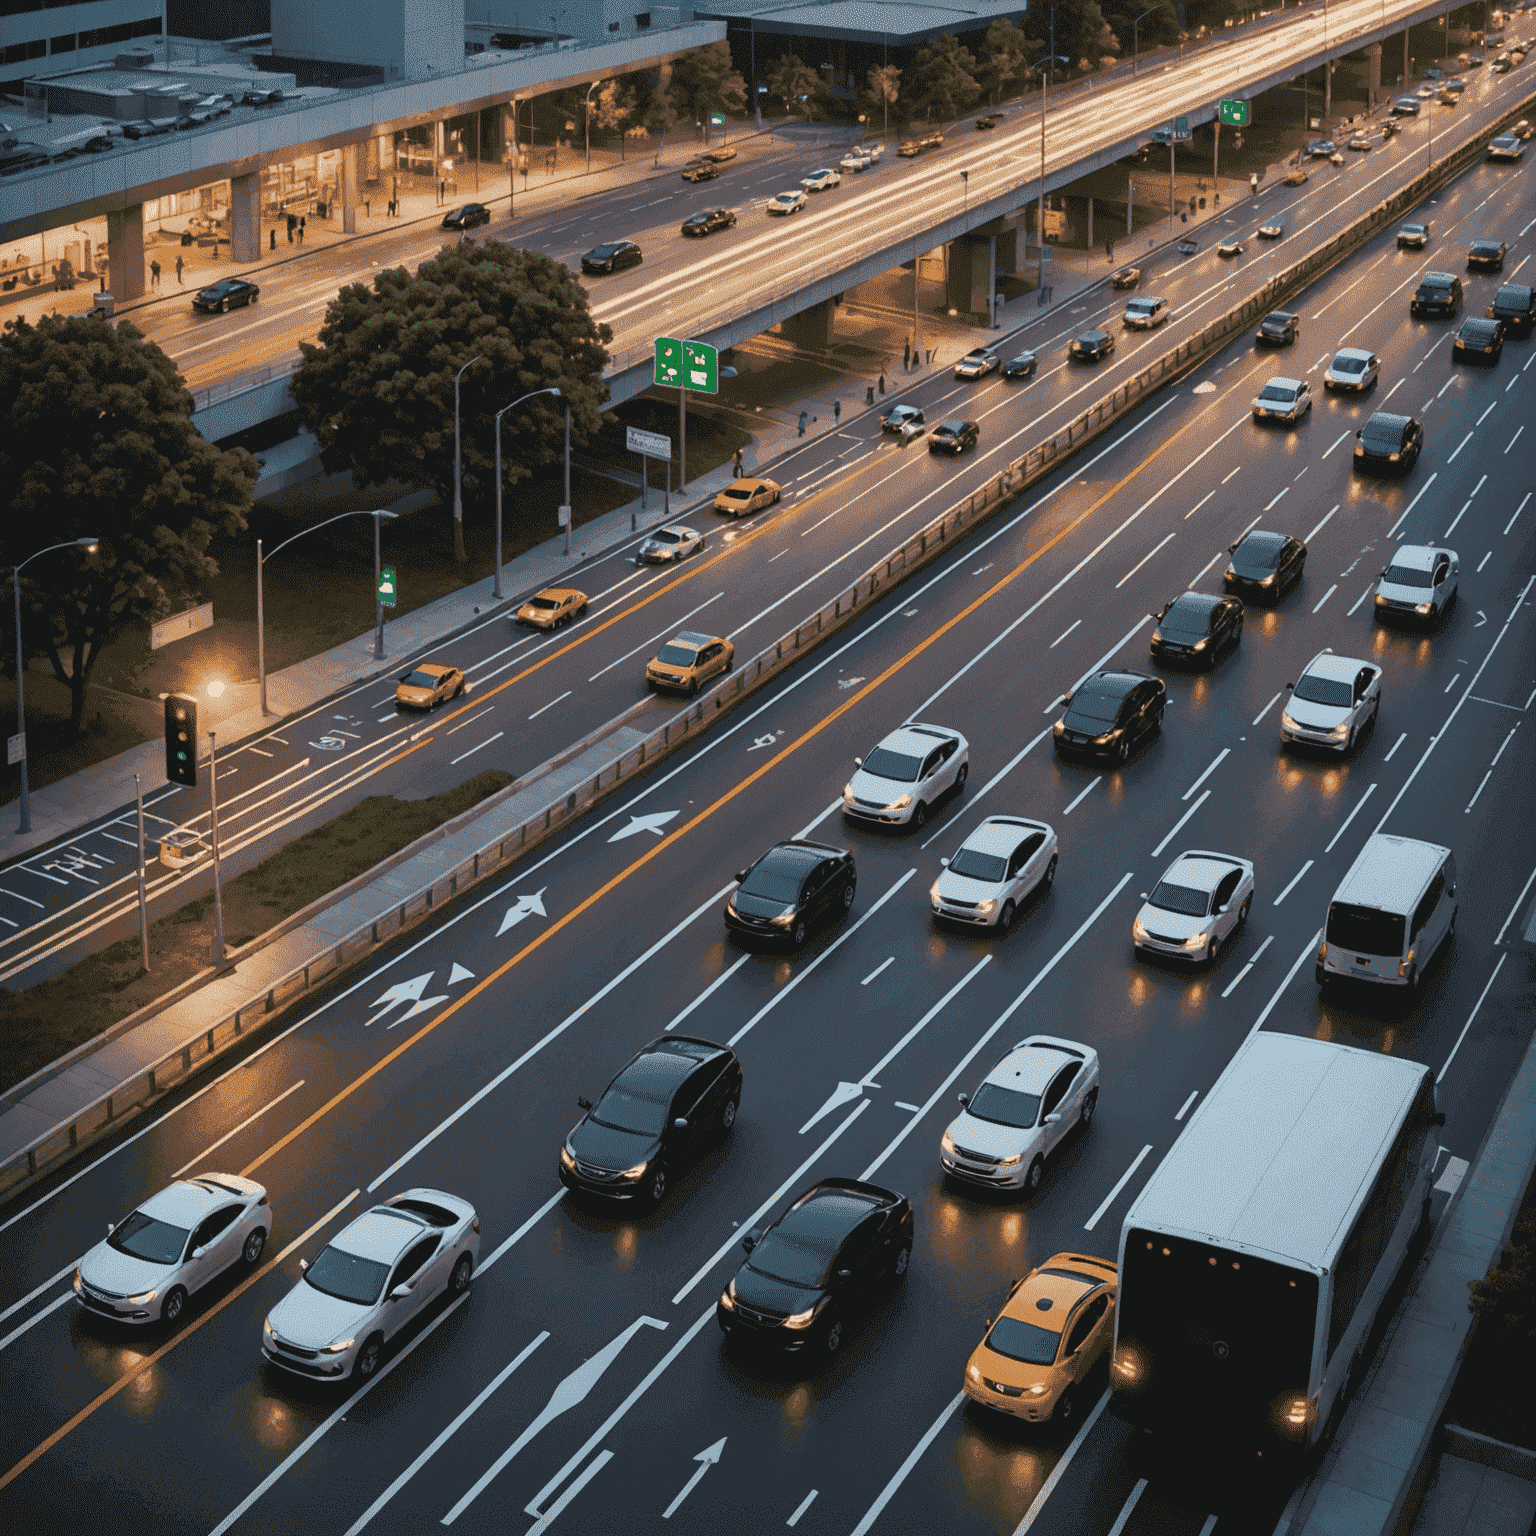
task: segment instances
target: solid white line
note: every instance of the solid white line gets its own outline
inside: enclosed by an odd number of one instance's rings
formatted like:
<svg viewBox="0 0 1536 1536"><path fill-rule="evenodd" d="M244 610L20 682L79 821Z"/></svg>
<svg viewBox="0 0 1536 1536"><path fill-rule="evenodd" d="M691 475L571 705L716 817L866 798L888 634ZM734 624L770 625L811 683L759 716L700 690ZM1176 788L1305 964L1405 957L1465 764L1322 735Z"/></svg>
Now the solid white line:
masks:
<svg viewBox="0 0 1536 1536"><path fill-rule="evenodd" d="M1491 988L1508 956L1507 950L1500 957L1470 1014L1451 1052L1436 1078L1437 1086L1444 1078Z"/></svg>
<svg viewBox="0 0 1536 1536"><path fill-rule="evenodd" d="M1452 453L1446 461L1448 464L1454 460L1470 440L1474 433L1469 431L1458 446Z"/></svg>
<svg viewBox="0 0 1536 1536"><path fill-rule="evenodd" d="M50 1314L75 1299L73 1289L66 1291L6 1336L0 1339L0 1352Z"/></svg>
<svg viewBox="0 0 1536 1536"><path fill-rule="evenodd" d="M1197 512L1216 494L1214 490L1203 498L1184 516L1184 520L1188 520Z"/></svg>
<svg viewBox="0 0 1536 1536"><path fill-rule="evenodd" d="M1084 1225L1084 1230L1092 1231L1125 1187L1152 1149L1152 1144L1145 1144L1141 1150L1095 1212Z"/></svg>
<svg viewBox="0 0 1536 1536"><path fill-rule="evenodd" d="M613 1453L605 1448L582 1472L539 1520L529 1530L526 1536L541 1536L554 1520L612 1458ZM446 1517L442 1523L450 1523Z"/></svg>
<svg viewBox="0 0 1536 1536"><path fill-rule="evenodd" d="M1486 407L1484 411L1477 419L1474 426L1480 426L1493 409L1497 406L1498 402L1495 400Z"/></svg>
<svg viewBox="0 0 1536 1536"><path fill-rule="evenodd" d="M1530 501L1534 493L1528 491L1516 511L1503 531L1504 535L1508 534L1525 507Z"/></svg>
<svg viewBox="0 0 1536 1536"><path fill-rule="evenodd" d="M1340 509L1340 504L1335 504L1328 514L1313 528L1302 542L1308 546L1326 524Z"/></svg>
<svg viewBox="0 0 1536 1536"><path fill-rule="evenodd" d="M1343 835L1356 815L1377 787L1376 782L1369 785L1325 848L1325 853L1331 853L1334 846Z"/></svg>
<svg viewBox="0 0 1536 1536"><path fill-rule="evenodd" d="M456 765L487 746L502 738L506 732L502 731L497 733L466 752L450 761L450 766Z"/></svg>
<svg viewBox="0 0 1536 1536"><path fill-rule="evenodd" d="M1392 747L1385 756L1383 761L1388 762L1406 739L1406 732L1399 735L1399 737Z"/></svg>
<svg viewBox="0 0 1536 1536"><path fill-rule="evenodd" d="M1137 1481L1115 1521L1108 1531L1106 1536L1121 1536L1139 1500L1148 1484L1147 1478L1142 1478Z"/></svg>
<svg viewBox="0 0 1536 1536"><path fill-rule="evenodd" d="M1180 799L1187 802L1210 775L1230 753L1230 749L1224 747Z"/></svg>
<svg viewBox="0 0 1536 1536"><path fill-rule="evenodd" d="M934 1004L905 1035L900 1038L860 1080L861 1086L876 1087L878 1079L886 1066L936 1017L944 1013L957 995L983 970L993 957L985 955Z"/></svg>
<svg viewBox="0 0 1536 1536"><path fill-rule="evenodd" d="M1101 669L1152 619L1150 614L1144 616L1088 669L1074 683L1071 691L1075 691L1088 678ZM1054 702L1050 708L1055 708Z"/></svg>
<svg viewBox="0 0 1536 1536"><path fill-rule="evenodd" d="M1347 612L1347 617L1352 617L1358 609L1366 600L1371 595L1375 582L1373 581L1362 593L1356 601Z"/></svg>
<svg viewBox="0 0 1536 1536"><path fill-rule="evenodd" d="M541 1332L511 1361L482 1390L372 1503L358 1520L349 1527L344 1536L355 1536L367 1526L373 1518L414 1476L421 1468L495 1392L541 1344L551 1336L546 1330Z"/></svg>
<svg viewBox="0 0 1536 1536"><path fill-rule="evenodd" d="M890 966L894 963L895 956L890 956L861 982L861 986L867 986Z"/></svg>
<svg viewBox="0 0 1536 1536"><path fill-rule="evenodd" d="M787 1527L794 1527L817 1496L818 1490L812 1489L786 1522Z"/></svg>
<svg viewBox="0 0 1536 1536"><path fill-rule="evenodd" d="M1026 1536L1046 1505L1057 1485L1064 1477L1072 1461L1108 1404L1110 1393L1106 1390L1084 1422L1066 1450L1058 1460L1014 1531L1013 1536Z"/></svg>
<svg viewBox="0 0 1536 1536"><path fill-rule="evenodd" d="M478 1267L481 1275L491 1267L564 1199L565 1191L562 1186L541 1206L504 1240Z"/></svg>
<svg viewBox="0 0 1536 1536"><path fill-rule="evenodd" d="M1062 813L1064 817L1070 814L1102 780L1102 774L1091 780L1084 788L1066 807Z"/></svg>
<svg viewBox="0 0 1536 1536"><path fill-rule="evenodd" d="M1299 871L1274 899L1272 905L1277 907L1313 866L1314 861L1309 859L1303 865Z"/></svg>
<svg viewBox="0 0 1536 1536"><path fill-rule="evenodd" d="M1152 851L1152 857L1158 857L1171 840L1200 809L1210 795L1211 790L1205 790L1173 826Z"/></svg>
<svg viewBox="0 0 1536 1536"><path fill-rule="evenodd" d="M721 591L671 623L664 629L627 652L617 657L597 673L588 678L588 683L593 682L624 661L655 644L666 637L674 633L691 618L725 595Z"/></svg>
<svg viewBox="0 0 1536 1536"><path fill-rule="evenodd" d="M1228 551L1222 550L1212 557L1188 584L1187 590L1193 590L1204 576L1216 562L1226 556Z"/></svg>
<svg viewBox="0 0 1536 1536"><path fill-rule="evenodd" d="M1265 715L1282 696L1283 691L1277 692L1254 719L1251 724L1255 726L1261 722Z"/></svg>
<svg viewBox="0 0 1536 1536"><path fill-rule="evenodd" d="M852 1532L850 1536L865 1536L945 1424L964 1403L965 1395L962 1391L952 1399L917 1443Z"/></svg>
<svg viewBox="0 0 1536 1536"><path fill-rule="evenodd" d="M1245 1041L1258 1032L1283 993L1308 957L1314 953L1322 937L1322 930L1318 929L1309 939L1289 969L1251 1028Z"/></svg>
<svg viewBox="0 0 1536 1536"><path fill-rule="evenodd" d="M1387 533L1388 539L1392 536L1407 518L1434 482L1438 475L1437 471L1431 474L1420 491L1412 500L1397 521Z"/></svg>
<svg viewBox="0 0 1536 1536"><path fill-rule="evenodd" d="M1151 550L1116 583L1115 590L1119 590L1128 581L1158 552L1170 541L1175 537L1175 533L1170 533Z"/></svg>
<svg viewBox="0 0 1536 1536"><path fill-rule="evenodd" d="M1221 995L1223 999L1227 999L1253 968L1253 961L1245 963L1234 978L1223 991Z"/></svg>
<svg viewBox="0 0 1536 1536"><path fill-rule="evenodd" d="M1199 1095L1198 1089L1191 1092L1179 1111L1175 1115L1176 1122L1182 1121L1185 1115L1193 1104L1195 1100Z"/></svg>
<svg viewBox="0 0 1536 1536"><path fill-rule="evenodd" d="M671 1031L709 998L717 989L723 985L744 965L752 958L751 952L741 954L739 958L679 1012L665 1027L665 1031Z"/></svg>
<svg viewBox="0 0 1536 1536"><path fill-rule="evenodd" d="M305 1080L301 1079L256 1111L178 1169L171 1175L172 1179L180 1179L187 1171L249 1126L262 1115L293 1093L305 1085Z"/></svg>
<svg viewBox="0 0 1536 1536"><path fill-rule="evenodd" d="M1349 435L1348 429L1334 441L1321 457L1322 459L1326 459Z"/></svg>
<svg viewBox="0 0 1536 1536"><path fill-rule="evenodd" d="M1328 599L1337 589L1337 583L1329 587L1312 610L1313 614L1316 614Z"/></svg>
<svg viewBox="0 0 1536 1536"><path fill-rule="evenodd" d="M1225 485L1241 471L1242 466L1240 465L1229 472L1227 476L1222 480L1221 485Z"/></svg>
<svg viewBox="0 0 1536 1536"><path fill-rule="evenodd" d="M1475 805L1492 774L1493 771L1491 767L1485 774L1473 796L1464 809L1464 814L1469 814Z"/></svg>
<svg viewBox="0 0 1536 1536"><path fill-rule="evenodd" d="M1502 945L1505 933L1519 910L1536 879L1536 868L1533 868L1532 874L1527 880L1504 922L1494 942L1496 947Z"/></svg>
<svg viewBox="0 0 1536 1536"><path fill-rule="evenodd" d="M0 1323L8 1318L60 1281L70 1276L77 1265L72 1261L70 1264L0 1312Z"/></svg>
<svg viewBox="0 0 1536 1536"><path fill-rule="evenodd" d="M490 705L470 716L444 732L444 736L455 733L494 710L495 705Z"/></svg>
<svg viewBox="0 0 1536 1536"><path fill-rule="evenodd" d="M565 692L528 716L530 722L571 695L572 690L566 690Z"/></svg>
<svg viewBox="0 0 1536 1536"><path fill-rule="evenodd" d="M1072 625L1053 641L1048 648L1054 648L1058 645L1080 625L1082 621L1079 619L1074 621Z"/></svg>
<svg viewBox="0 0 1536 1536"><path fill-rule="evenodd" d="M1198 1536L1210 1536L1215 1529L1218 1522L1218 1518L1214 1513L1207 1518Z"/></svg>
<svg viewBox="0 0 1536 1536"><path fill-rule="evenodd" d="M1050 726L1039 733L972 796L968 804L971 809L1028 755L1052 731ZM950 825L946 824L938 829L919 846L924 848L950 830Z"/></svg>

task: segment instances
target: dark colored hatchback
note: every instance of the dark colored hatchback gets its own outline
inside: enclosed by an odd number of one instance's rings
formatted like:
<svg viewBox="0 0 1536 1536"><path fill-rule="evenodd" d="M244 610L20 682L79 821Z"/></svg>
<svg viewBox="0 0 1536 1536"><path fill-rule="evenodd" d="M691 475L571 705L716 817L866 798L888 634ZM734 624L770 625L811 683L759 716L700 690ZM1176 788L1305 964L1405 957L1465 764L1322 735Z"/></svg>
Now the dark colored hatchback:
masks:
<svg viewBox="0 0 1536 1536"><path fill-rule="evenodd" d="M1460 310L1463 297L1462 282L1454 274L1426 271L1410 301L1410 314L1415 317L1432 318L1451 318Z"/></svg>
<svg viewBox="0 0 1536 1536"><path fill-rule="evenodd" d="M1507 250L1506 244L1501 241L1486 239L1473 240L1468 250L1467 263L1467 271L1496 272L1502 271Z"/></svg>
<svg viewBox="0 0 1536 1536"><path fill-rule="evenodd" d="M1300 317L1294 313L1284 312L1272 312L1261 321L1255 337L1256 344L1262 346L1281 346L1292 345L1300 336Z"/></svg>
<svg viewBox="0 0 1536 1536"><path fill-rule="evenodd" d="M1485 313L1488 319L1502 321L1507 336L1522 339L1528 339L1536 326L1536 289L1529 285L1509 284L1501 286Z"/></svg>
<svg viewBox="0 0 1536 1536"><path fill-rule="evenodd" d="M801 840L790 840L773 845L755 864L737 874L738 887L727 900L724 911L725 926L739 934L785 942L799 949L812 928L840 920L852 907L856 889L856 869L852 850Z"/></svg>
<svg viewBox="0 0 1536 1536"><path fill-rule="evenodd" d="M686 236L695 237L707 235L719 230L734 227L737 221L737 216L731 209L720 207L698 211L684 220L681 226L681 233Z"/></svg>
<svg viewBox="0 0 1536 1536"><path fill-rule="evenodd" d="M1406 473L1416 464L1423 447L1423 427L1413 418L1379 410L1369 418L1364 428L1357 432L1357 441L1354 452L1354 468L1380 474Z"/></svg>
<svg viewBox="0 0 1536 1536"><path fill-rule="evenodd" d="M961 454L976 446L979 441L979 427L977 423L951 418L943 422L930 434L928 448L930 453L946 453L953 456Z"/></svg>
<svg viewBox="0 0 1536 1536"><path fill-rule="evenodd" d="M489 208L477 203L472 203L449 212L442 221L441 228L448 230L463 231L477 227L487 225L491 222L491 214Z"/></svg>
<svg viewBox="0 0 1536 1536"><path fill-rule="evenodd" d="M653 1206L663 1200L672 1174L690 1164L734 1127L744 1077L738 1058L728 1047L686 1036L668 1034L643 1047L613 1079L595 1106L584 1098L577 1101L586 1114L567 1136L558 1161L561 1184L577 1193Z"/></svg>
<svg viewBox="0 0 1536 1536"><path fill-rule="evenodd" d="M1307 553L1305 545L1298 540L1276 533L1255 529L1229 548L1230 560L1223 577L1224 590L1251 599L1277 602L1302 579Z"/></svg>
<svg viewBox="0 0 1536 1536"><path fill-rule="evenodd" d="M1107 756L1123 764L1135 747L1159 731L1166 705L1166 685L1158 678L1130 671L1099 671L1063 698L1068 708L1053 728L1054 746L1059 755Z"/></svg>
<svg viewBox="0 0 1536 1536"><path fill-rule="evenodd" d="M1110 334L1095 330L1090 330L1083 333L1073 340L1069 347L1069 356L1073 361L1088 362L1097 362L1112 355L1115 345L1113 338Z"/></svg>
<svg viewBox="0 0 1536 1536"><path fill-rule="evenodd" d="M1483 318L1470 318L1463 321L1453 341L1453 361L1480 363L1491 365L1497 363L1501 357L1505 331L1502 321Z"/></svg>
<svg viewBox="0 0 1536 1536"><path fill-rule="evenodd" d="M848 1324L872 1309L883 1293L906 1276L913 1243L915 1217L908 1198L870 1183L828 1177L799 1197L767 1231L755 1228L742 1239L749 1257L717 1301L716 1318L727 1340L832 1360L840 1350Z"/></svg>
<svg viewBox="0 0 1536 1536"><path fill-rule="evenodd" d="M1164 606L1150 642L1150 657L1161 664L1194 664L1214 668L1223 653L1236 647L1241 642L1244 614L1242 602L1234 596L1216 596L1195 592L1188 592Z"/></svg>
<svg viewBox="0 0 1536 1536"><path fill-rule="evenodd" d="M192 303L195 311L206 313L222 313L232 308L253 304L259 295L259 286L242 279L228 278L200 290L193 297Z"/></svg>
<svg viewBox="0 0 1536 1536"><path fill-rule="evenodd" d="M620 241L597 246L581 257L581 271L588 274L610 274L640 264L643 259L641 248L632 241Z"/></svg>

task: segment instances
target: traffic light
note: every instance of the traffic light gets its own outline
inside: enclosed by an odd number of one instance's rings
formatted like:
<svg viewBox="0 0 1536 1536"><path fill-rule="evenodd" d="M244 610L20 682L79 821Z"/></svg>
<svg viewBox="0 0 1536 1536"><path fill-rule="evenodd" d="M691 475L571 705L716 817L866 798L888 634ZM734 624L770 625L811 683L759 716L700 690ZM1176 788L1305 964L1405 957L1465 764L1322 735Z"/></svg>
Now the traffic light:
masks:
<svg viewBox="0 0 1536 1536"><path fill-rule="evenodd" d="M167 782L192 787L197 786L197 751L198 735L196 699L187 695L169 694L164 699L164 726Z"/></svg>

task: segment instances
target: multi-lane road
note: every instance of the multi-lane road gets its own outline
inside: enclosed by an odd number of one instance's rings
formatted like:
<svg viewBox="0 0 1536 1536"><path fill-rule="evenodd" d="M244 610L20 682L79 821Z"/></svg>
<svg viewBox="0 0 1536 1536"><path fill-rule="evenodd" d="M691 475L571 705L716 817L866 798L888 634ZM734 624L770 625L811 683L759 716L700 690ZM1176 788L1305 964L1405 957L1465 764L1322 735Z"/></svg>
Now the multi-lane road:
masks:
<svg viewBox="0 0 1536 1536"><path fill-rule="evenodd" d="M685 756L328 998L229 1070L0 1216L0 1356L10 1388L0 1447L0 1508L11 1523L77 1531L109 1504L124 1532L530 1530L1052 1531L1075 1536L1272 1529L1283 1499L1137 1465L1117 1422L1100 1413L1072 1444L982 1421L961 1409L960 1371L1008 1283L1060 1249L1112 1256L1128 1204L1240 1042L1256 1027L1318 1035L1427 1062L1439 1076L1448 1153L1472 1157L1529 1036L1526 960L1507 944L1536 865L1524 790L1536 768L1528 723L1536 691L1536 546L1529 436L1536 342L1511 342L1494 369L1454 366L1447 324L1409 320L1406 300L1424 265L1453 266L1473 234L1509 239L1508 275L1527 271L1536 206L1525 169L1477 166L1434 199L1428 257L1398 253L1388 231L1301 297L1302 342L1277 358L1237 342L951 556L870 610L852 630ZM473 1200L483 1223L480 1270L468 1299L423 1317L366 1390L342 1399L270 1374L258 1358L262 1319L329 1237L371 1200L411 1185L437 1185ZM821 1375L767 1369L723 1352L711 1311L749 1229L826 1174L871 1178L912 1198L918 1232L910 1275ZM563 1199L555 1156L577 1108L639 1044L671 1027L733 1044L746 1070L737 1126L650 1216L610 1215ZM277 1225L260 1267L216 1284L174 1329L124 1337L80 1315L67 1288L73 1262L103 1228L179 1171L243 1171L267 1185ZM1061 693L1099 664L1148 666L1149 615L1186 587L1216 591L1228 545L1255 524L1307 540L1306 580L1276 609L1251 608L1241 648L1209 675L1171 674L1164 732L1121 769L1058 763L1048 736ZM1328 895L1376 827L1450 843L1462 874L1459 934L1410 1007L1318 997L1310 963ZM986 1202L942 1184L937 1144L955 1101L1013 1041L1037 1030L1082 1038L1101 1054L1104 1081L1093 1129L1070 1140L1033 1201ZM726 939L719 915L733 873L773 840L800 832L854 848L860 888L850 919L794 956L747 952ZM1056 886L1002 941L934 931L925 894L939 863L985 813L1010 810L1050 821L1062 839ZM1210 972L1190 975L1135 962L1128 932L1141 894L1182 847L1230 850L1254 861L1259 887L1247 926ZM957 726L971 742L970 784L922 834L880 835L839 825L838 801L853 758L908 718ZM919 516L952 477L910 450L879 451L866 424L808 451L871 453L863 478L808 508L813 492L740 542L814 573L830 556L796 552L811 523L847 507L833 552L856 542L853 506L866 493L884 520ZM1288 682L1323 647L1385 668L1381 719L1351 755L1326 762L1280 751L1277 720ZM1434 634L1373 628L1373 580L1398 542L1446 541L1461 556L1461 602ZM1325 398L1295 432L1257 428L1248 401L1272 373L1318 380L1337 344L1377 351L1381 382L1365 401ZM1401 483L1352 475L1352 432L1383 405L1423 420L1427 451ZM1054 363L1021 395L990 382L964 394L990 451L1057 381ZM1183 313L1233 275L1202 257L1156 278ZM632 618L638 638L712 595L726 561ZM508 689L525 715L560 692L579 649ZM1383 162L1306 190L1330 206ZM1480 312L1499 279L1468 276L1468 313ZM513 672L478 681L471 713ZM936 379L918 399L949 409Z"/></svg>

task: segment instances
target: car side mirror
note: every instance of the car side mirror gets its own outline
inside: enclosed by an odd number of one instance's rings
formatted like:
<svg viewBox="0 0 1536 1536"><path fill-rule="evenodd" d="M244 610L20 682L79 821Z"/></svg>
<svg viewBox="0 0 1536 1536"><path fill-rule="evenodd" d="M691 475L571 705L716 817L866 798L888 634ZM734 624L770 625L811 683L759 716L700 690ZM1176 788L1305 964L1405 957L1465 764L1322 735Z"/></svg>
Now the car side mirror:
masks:
<svg viewBox="0 0 1536 1536"><path fill-rule="evenodd" d="M984 1322L984 1330L989 1329L993 1326L994 1318L988 1317Z"/></svg>
<svg viewBox="0 0 1536 1536"><path fill-rule="evenodd" d="M1357 430L1355 434L1358 439L1362 438L1363 434L1361 430Z"/></svg>
<svg viewBox="0 0 1536 1536"><path fill-rule="evenodd" d="M1230 903L1224 903L1218 907L1216 915L1225 915L1230 909Z"/></svg>
<svg viewBox="0 0 1536 1536"><path fill-rule="evenodd" d="M862 757L856 757L854 760L856 767L862 767L863 761Z"/></svg>
<svg viewBox="0 0 1536 1536"><path fill-rule="evenodd" d="M689 1120L685 1117L678 1117L673 1120L673 1128L680 1131L685 1131L689 1125Z"/></svg>
<svg viewBox="0 0 1536 1536"><path fill-rule="evenodd" d="M836 1278L840 1280L850 1280L853 1276L853 1270L848 1268L843 1268L836 1271Z"/></svg>
<svg viewBox="0 0 1536 1536"><path fill-rule="evenodd" d="M578 1097L577 1102L579 1107L585 1111L591 1111L593 1107L592 1101L584 1097Z"/></svg>
<svg viewBox="0 0 1536 1536"><path fill-rule="evenodd" d="M947 857L941 857L940 862L941 867L946 869L949 867L950 861Z"/></svg>
<svg viewBox="0 0 1536 1536"><path fill-rule="evenodd" d="M1289 682L1284 686L1289 690L1294 690L1294 682Z"/></svg>
<svg viewBox="0 0 1536 1536"><path fill-rule="evenodd" d="M410 1283L402 1283L394 1288L390 1294L390 1299L396 1301L406 1299L410 1294L412 1287Z"/></svg>
<svg viewBox="0 0 1536 1536"><path fill-rule="evenodd" d="M966 1093L962 1092L957 1095L959 1103L964 1107L968 1107L970 1100L970 1096Z"/></svg>
<svg viewBox="0 0 1536 1536"><path fill-rule="evenodd" d="M737 872L734 878L738 884L743 883L751 871L744 869Z"/></svg>
<svg viewBox="0 0 1536 1536"><path fill-rule="evenodd" d="M754 1227L742 1238L742 1248L749 1253L756 1247L762 1236L762 1229Z"/></svg>
<svg viewBox="0 0 1536 1536"><path fill-rule="evenodd" d="M301 1259L299 1263L299 1269L301 1273L305 1273L310 1265L310 1261L307 1259Z"/></svg>
<svg viewBox="0 0 1536 1536"><path fill-rule="evenodd" d="M1432 1116L1429 1123L1432 1127L1443 1127L1446 1122L1446 1117L1444 1111L1439 1111Z"/></svg>
<svg viewBox="0 0 1536 1536"><path fill-rule="evenodd" d="M1237 543L1235 543L1229 546L1229 554L1234 554L1238 546Z"/></svg>
<svg viewBox="0 0 1536 1536"><path fill-rule="evenodd" d="M208 1245L201 1245L193 1249L190 1257L195 1260L201 1258L208 1252Z"/></svg>
<svg viewBox="0 0 1536 1536"><path fill-rule="evenodd" d="M1062 695L1062 703L1065 705L1070 705L1074 696L1073 692L1070 691Z"/></svg>
<svg viewBox="0 0 1536 1536"><path fill-rule="evenodd" d="M1062 1114L1053 1111L1045 1116L1042 1123L1045 1125L1052 1125L1060 1122L1062 1118Z"/></svg>

